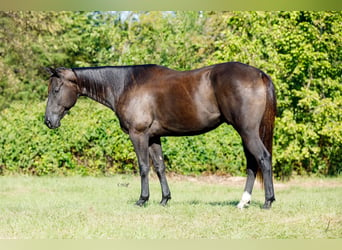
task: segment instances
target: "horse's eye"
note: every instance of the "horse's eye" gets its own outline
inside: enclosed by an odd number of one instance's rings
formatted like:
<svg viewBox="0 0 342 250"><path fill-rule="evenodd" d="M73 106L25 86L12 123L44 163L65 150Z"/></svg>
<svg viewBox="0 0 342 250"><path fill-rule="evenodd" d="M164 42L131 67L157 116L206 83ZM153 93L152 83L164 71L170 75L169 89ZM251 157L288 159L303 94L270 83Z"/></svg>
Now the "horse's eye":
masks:
<svg viewBox="0 0 342 250"><path fill-rule="evenodd" d="M55 93L53 94L56 94L60 91L61 87L62 86L57 86L59 87L54 88L53 92Z"/></svg>

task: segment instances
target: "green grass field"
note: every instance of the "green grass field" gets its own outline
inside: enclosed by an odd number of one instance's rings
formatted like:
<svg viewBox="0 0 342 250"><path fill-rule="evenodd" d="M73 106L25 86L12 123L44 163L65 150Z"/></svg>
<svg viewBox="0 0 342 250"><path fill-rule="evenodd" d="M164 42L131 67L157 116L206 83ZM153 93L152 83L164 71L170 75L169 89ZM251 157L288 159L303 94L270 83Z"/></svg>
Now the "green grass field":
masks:
<svg viewBox="0 0 342 250"><path fill-rule="evenodd" d="M140 194L140 179L136 176L118 175L113 177L0 177L0 239L202 239L319 239L342 238L342 178L324 179L301 178L285 183L276 182L275 187L277 200L270 211L260 209L263 203L263 191L258 183L255 188L250 207L241 211L235 208L242 194L245 178L209 177L183 177L175 176L168 179L173 197L166 208L159 205L161 194L159 183L155 177L151 178L151 199L145 207L136 207L134 203Z"/></svg>

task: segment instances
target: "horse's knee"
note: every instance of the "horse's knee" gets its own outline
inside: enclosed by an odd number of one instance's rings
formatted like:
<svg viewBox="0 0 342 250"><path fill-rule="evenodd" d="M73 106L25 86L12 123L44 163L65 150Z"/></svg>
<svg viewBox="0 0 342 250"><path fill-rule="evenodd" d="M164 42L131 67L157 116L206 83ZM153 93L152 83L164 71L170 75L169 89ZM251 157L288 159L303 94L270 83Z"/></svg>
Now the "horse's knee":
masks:
<svg viewBox="0 0 342 250"><path fill-rule="evenodd" d="M159 161L154 161L153 164L154 170L157 174L159 176L165 175L165 166L163 161L161 160Z"/></svg>
<svg viewBox="0 0 342 250"><path fill-rule="evenodd" d="M143 177L143 178L148 176L149 172L149 166L145 165L146 164L142 164L138 167L140 167L140 176Z"/></svg>
<svg viewBox="0 0 342 250"><path fill-rule="evenodd" d="M164 165L161 164L154 167L155 172L159 175L165 175L165 169Z"/></svg>

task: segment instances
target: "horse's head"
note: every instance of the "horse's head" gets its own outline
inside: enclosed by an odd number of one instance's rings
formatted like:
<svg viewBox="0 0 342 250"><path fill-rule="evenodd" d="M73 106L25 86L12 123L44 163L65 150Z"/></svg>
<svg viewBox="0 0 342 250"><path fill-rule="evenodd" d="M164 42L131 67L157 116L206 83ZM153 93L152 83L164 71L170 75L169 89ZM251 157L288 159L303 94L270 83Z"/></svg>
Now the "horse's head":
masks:
<svg viewBox="0 0 342 250"><path fill-rule="evenodd" d="M49 68L50 77L48 91L48 98L45 115L45 124L51 129L58 128L60 125L60 120L64 117L68 110L72 108L75 104L77 100L78 96L78 87L76 83L76 76L74 72L70 69L61 68L53 69Z"/></svg>

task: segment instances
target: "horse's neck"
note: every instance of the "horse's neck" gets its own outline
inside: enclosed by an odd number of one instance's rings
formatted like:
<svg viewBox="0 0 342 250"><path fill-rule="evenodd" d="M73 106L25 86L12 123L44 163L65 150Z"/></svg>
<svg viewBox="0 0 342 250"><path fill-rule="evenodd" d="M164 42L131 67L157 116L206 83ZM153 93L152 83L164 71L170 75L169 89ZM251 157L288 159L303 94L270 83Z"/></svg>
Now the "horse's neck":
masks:
<svg viewBox="0 0 342 250"><path fill-rule="evenodd" d="M93 100L115 111L115 101L114 99L112 100L106 96L101 98L97 96L92 93L86 91L82 93L82 95L88 97Z"/></svg>
<svg viewBox="0 0 342 250"><path fill-rule="evenodd" d="M78 84L80 88L80 95L88 97L106 106L116 112L116 103L124 88L123 83L124 85L123 73L119 74L117 69L114 68L109 70L105 73L99 71L102 69L94 69L94 72L90 72L88 75L84 74L82 76L82 80Z"/></svg>

